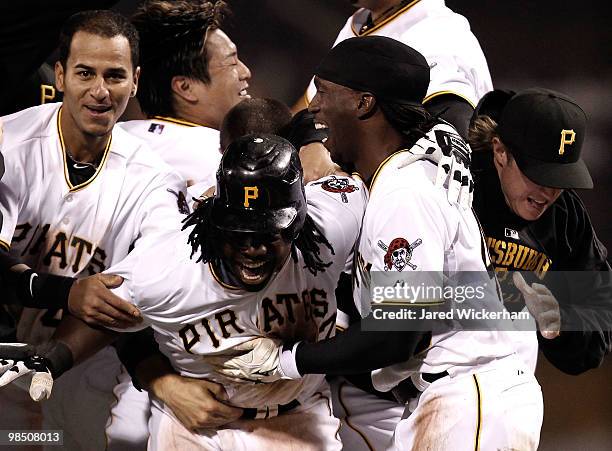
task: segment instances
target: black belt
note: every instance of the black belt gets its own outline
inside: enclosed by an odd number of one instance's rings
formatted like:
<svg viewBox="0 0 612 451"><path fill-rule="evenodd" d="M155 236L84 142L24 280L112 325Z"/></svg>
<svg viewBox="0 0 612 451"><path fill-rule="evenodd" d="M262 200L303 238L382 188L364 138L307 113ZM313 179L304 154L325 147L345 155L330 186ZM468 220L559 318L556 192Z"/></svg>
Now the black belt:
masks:
<svg viewBox="0 0 612 451"><path fill-rule="evenodd" d="M396 387L391 390L396 399L399 403L404 404L410 400L417 397L422 392L414 384L414 383L410 377L399 383ZM439 373L422 373L421 376L423 380L429 383L432 383L450 374L446 371Z"/></svg>
<svg viewBox="0 0 612 451"><path fill-rule="evenodd" d="M274 417L280 414L285 413L299 406L300 404L296 399L286 404L275 406L266 406L263 408L244 408L242 413L241 419L264 419Z"/></svg>

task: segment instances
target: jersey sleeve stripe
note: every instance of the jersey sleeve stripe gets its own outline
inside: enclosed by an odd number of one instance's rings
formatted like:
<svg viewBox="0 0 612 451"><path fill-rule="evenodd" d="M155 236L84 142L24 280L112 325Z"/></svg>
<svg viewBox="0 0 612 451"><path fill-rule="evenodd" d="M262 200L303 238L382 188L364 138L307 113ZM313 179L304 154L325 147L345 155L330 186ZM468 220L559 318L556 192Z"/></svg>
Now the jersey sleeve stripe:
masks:
<svg viewBox="0 0 612 451"><path fill-rule="evenodd" d="M355 36L361 37L366 36L370 34L379 29L399 16L405 12L421 0L413 0L405 6L390 16L386 18L379 23L375 25L362 34L359 33L359 30L356 30L355 27L354 20L351 21L351 28Z"/></svg>
<svg viewBox="0 0 612 451"><path fill-rule="evenodd" d="M467 97L466 96L453 91L438 91L426 96L422 103L424 104L429 101L436 97L443 95L448 95L448 94L457 96L468 102L474 109L476 105Z"/></svg>
<svg viewBox="0 0 612 451"><path fill-rule="evenodd" d="M0 247L4 248L7 252L10 251L10 244L1 239L0 240Z"/></svg>

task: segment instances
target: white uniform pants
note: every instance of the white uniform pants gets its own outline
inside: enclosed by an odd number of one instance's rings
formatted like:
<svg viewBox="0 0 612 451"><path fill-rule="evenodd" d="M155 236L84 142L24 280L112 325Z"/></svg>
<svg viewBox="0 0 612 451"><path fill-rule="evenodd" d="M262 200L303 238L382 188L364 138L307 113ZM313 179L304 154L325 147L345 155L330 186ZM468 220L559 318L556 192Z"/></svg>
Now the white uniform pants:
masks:
<svg viewBox="0 0 612 451"><path fill-rule="evenodd" d="M148 424L151 413L151 405L149 396L147 391L139 391L133 386L131 377L124 369L118 378L119 383L114 387L113 392L115 402L112 406L110 416L106 425L107 446L106 451L146 451L147 443L149 437Z"/></svg>
<svg viewBox="0 0 612 451"><path fill-rule="evenodd" d="M386 449L390 443L395 429L404 411L404 405L375 396L355 386L342 377L333 378L330 382L334 415L341 420L342 424L340 434L344 449L348 451L377 451Z"/></svg>
<svg viewBox="0 0 612 451"><path fill-rule="evenodd" d="M537 449L543 417L543 404L540 386L533 375L519 358L512 356L471 372L445 377L434 382L413 402L406 408L405 417L398 424L393 437L392 450L409 450L452 451L512 449L525 451Z"/></svg>
<svg viewBox="0 0 612 451"><path fill-rule="evenodd" d="M153 405L150 426L151 437L149 443L149 451L259 451L340 451L342 447L338 434L340 423L332 414L329 389L326 389L315 394L296 408L273 418L249 420L238 420L216 430L203 430L198 434L190 432L174 417L155 401Z"/></svg>

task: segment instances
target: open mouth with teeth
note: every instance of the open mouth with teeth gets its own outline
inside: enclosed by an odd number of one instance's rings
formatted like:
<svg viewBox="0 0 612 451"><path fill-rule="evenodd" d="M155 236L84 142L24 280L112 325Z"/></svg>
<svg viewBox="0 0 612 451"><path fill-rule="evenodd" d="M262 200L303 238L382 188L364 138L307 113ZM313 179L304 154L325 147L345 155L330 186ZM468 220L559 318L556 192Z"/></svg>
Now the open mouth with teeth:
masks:
<svg viewBox="0 0 612 451"><path fill-rule="evenodd" d="M528 197L528 201L530 206L535 209L539 211L543 210L545 209L548 202L547 201L537 200L531 197Z"/></svg>
<svg viewBox="0 0 612 451"><path fill-rule="evenodd" d="M243 89L239 92L239 96L245 98L250 98L250 96L247 91L248 87Z"/></svg>
<svg viewBox="0 0 612 451"><path fill-rule="evenodd" d="M270 277L273 261L264 260L266 261L243 261L237 265L240 278L244 284L257 285L266 281Z"/></svg>

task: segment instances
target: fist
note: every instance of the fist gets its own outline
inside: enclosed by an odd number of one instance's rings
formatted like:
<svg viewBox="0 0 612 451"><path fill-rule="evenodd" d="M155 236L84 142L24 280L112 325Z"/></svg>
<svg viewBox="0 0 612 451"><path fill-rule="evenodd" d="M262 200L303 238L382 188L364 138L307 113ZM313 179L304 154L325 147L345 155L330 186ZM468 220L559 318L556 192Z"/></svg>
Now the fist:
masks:
<svg viewBox="0 0 612 451"><path fill-rule="evenodd" d="M541 284L534 283L530 285L527 284L520 272L514 272L513 277L513 281L515 285L521 292L524 298L526 306L535 319L542 336L547 339L555 339L560 333L561 321L559 303L547 287Z"/></svg>

